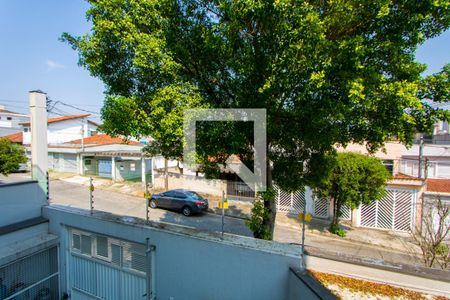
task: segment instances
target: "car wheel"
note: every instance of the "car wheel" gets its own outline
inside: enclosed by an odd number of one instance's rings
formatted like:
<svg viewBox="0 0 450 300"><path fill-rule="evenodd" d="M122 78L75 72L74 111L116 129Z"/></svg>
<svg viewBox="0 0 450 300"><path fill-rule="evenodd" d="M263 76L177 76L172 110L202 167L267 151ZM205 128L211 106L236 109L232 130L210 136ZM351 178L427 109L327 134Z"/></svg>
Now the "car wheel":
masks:
<svg viewBox="0 0 450 300"><path fill-rule="evenodd" d="M183 206L182 213L182 214L186 216L190 216L192 212L191 208L187 206L185 206L184 208Z"/></svg>
<svg viewBox="0 0 450 300"><path fill-rule="evenodd" d="M157 204L156 204L155 200L152 199L150 202L150 208L154 209L157 208Z"/></svg>

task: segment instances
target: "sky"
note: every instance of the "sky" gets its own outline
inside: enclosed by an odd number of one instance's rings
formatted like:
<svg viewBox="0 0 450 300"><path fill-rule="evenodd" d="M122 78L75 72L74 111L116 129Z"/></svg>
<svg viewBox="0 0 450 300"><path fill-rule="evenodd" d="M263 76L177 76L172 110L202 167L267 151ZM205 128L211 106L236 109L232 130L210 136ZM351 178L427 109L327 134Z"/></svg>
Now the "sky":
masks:
<svg viewBox="0 0 450 300"><path fill-rule="evenodd" d="M99 113L104 97L104 87L101 81L91 76L88 71L78 65L78 54L67 44L58 40L64 31L74 35L81 35L89 32L90 26L85 17L85 13L88 8L88 3L83 0L41 0L37 1L23 0L0 0L0 104L6 105L9 110L24 113L28 113L28 91L38 89L47 93L50 99L66 103L82 109L95 112L92 116L94 120L99 120ZM427 64L428 68L424 75L431 74L439 71L446 63L450 62L450 30L438 37L430 40L418 48L416 56L418 61ZM54 108L60 113L74 114L84 112L58 104Z"/></svg>

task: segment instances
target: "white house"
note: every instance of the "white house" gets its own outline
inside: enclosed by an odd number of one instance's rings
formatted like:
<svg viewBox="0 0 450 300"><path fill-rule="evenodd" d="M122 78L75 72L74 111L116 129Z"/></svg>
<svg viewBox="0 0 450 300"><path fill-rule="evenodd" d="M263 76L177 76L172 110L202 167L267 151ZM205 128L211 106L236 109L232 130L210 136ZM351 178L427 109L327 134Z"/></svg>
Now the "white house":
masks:
<svg viewBox="0 0 450 300"><path fill-rule="evenodd" d="M59 144L74 140L88 137L97 132L98 124L88 119L91 114L81 114L77 115L71 115L52 118L48 118L48 131L47 129L48 144ZM31 131L30 122L24 122L20 124L23 126L23 144L27 145L31 143Z"/></svg>
<svg viewBox="0 0 450 300"><path fill-rule="evenodd" d="M19 124L25 122L29 122L29 116L22 114L6 110L5 106L1 105L0 106L0 136L4 136L9 135L23 131L22 130L22 126Z"/></svg>
<svg viewBox="0 0 450 300"><path fill-rule="evenodd" d="M427 144L423 146L423 153L422 151L423 159L422 178L433 178L450 179L450 145ZM419 175L419 145L414 145L404 153L402 156L400 171L404 174L416 177Z"/></svg>

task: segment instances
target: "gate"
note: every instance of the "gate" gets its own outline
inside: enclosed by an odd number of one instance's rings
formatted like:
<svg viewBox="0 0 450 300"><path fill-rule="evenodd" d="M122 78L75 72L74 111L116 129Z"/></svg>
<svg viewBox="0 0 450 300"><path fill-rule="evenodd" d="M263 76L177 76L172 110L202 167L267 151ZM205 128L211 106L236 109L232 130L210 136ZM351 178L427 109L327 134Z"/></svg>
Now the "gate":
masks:
<svg viewBox="0 0 450 300"><path fill-rule="evenodd" d="M305 194L304 190L302 191L290 192L286 192L282 190L276 186L274 186L275 190L277 193L276 204L277 202L277 210L281 212L296 213L303 212L305 205Z"/></svg>
<svg viewBox="0 0 450 300"><path fill-rule="evenodd" d="M253 202L255 198L255 193L246 183L238 181L227 181L227 196L229 200L245 201L252 202Z"/></svg>
<svg viewBox="0 0 450 300"><path fill-rule="evenodd" d="M107 178L111 178L112 176L112 161L110 160L109 160L102 159L98 160L98 176Z"/></svg>
<svg viewBox="0 0 450 300"><path fill-rule="evenodd" d="M362 204L360 208L360 226L383 229L389 229L397 231L412 231L414 224L414 191L410 190L386 189L386 193L382 199L374 202L369 205Z"/></svg>
<svg viewBox="0 0 450 300"><path fill-rule="evenodd" d="M313 215L316 217L321 218L325 218L325 219L329 217L329 200L325 198L320 198L314 197L314 210Z"/></svg>

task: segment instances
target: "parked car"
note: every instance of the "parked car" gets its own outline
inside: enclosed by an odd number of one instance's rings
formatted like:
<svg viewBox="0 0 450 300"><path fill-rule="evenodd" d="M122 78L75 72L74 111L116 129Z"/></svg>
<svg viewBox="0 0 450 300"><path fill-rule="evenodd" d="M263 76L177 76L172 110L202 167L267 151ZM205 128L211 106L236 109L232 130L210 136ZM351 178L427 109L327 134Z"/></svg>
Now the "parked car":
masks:
<svg viewBox="0 0 450 300"><path fill-rule="evenodd" d="M20 163L17 168L12 172L17 173L27 172L30 171L30 167L28 163Z"/></svg>
<svg viewBox="0 0 450 300"><path fill-rule="evenodd" d="M194 213L199 213L208 210L208 200L199 195L195 192L187 190L181 189L174 189L176 190L171 190L161 193L152 195L149 206L152 208L158 208L156 207L171 209L181 211L183 215L188 216Z"/></svg>

